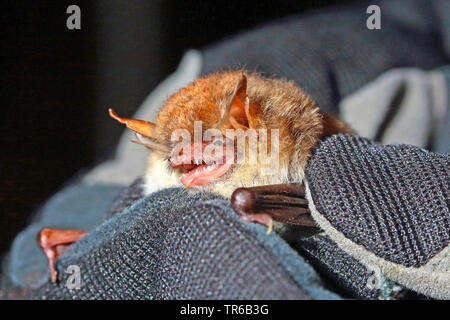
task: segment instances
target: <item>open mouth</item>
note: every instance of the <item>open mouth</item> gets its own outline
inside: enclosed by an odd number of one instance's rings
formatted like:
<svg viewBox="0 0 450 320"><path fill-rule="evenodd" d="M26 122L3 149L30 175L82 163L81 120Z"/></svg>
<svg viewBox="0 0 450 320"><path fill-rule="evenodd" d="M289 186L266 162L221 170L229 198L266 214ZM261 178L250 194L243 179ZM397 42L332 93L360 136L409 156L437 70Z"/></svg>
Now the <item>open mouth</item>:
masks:
<svg viewBox="0 0 450 320"><path fill-rule="evenodd" d="M182 184L187 187L196 186L200 186L214 181L224 175L231 168L232 164L210 164L212 165L200 164L202 165L197 165L193 168L182 175L181 180Z"/></svg>
<svg viewBox="0 0 450 320"><path fill-rule="evenodd" d="M210 157L206 157L206 163L204 159L199 163L195 165L194 158L194 147L197 145L202 151L202 155L206 147L214 142L203 142L200 144L193 143L190 148L191 150L190 154L181 154L173 156L169 159L170 165L174 168L181 168L185 171L180 180L183 185L187 187L200 186L215 181L227 173L233 164L226 159L226 147L224 146L221 153L217 155L213 155Z"/></svg>

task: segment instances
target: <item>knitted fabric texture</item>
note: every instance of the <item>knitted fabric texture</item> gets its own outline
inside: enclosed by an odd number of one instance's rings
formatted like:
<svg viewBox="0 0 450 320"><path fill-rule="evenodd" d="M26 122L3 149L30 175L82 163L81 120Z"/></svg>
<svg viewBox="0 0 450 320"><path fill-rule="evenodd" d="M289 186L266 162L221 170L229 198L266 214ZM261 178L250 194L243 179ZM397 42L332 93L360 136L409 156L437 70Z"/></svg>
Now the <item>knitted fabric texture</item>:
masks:
<svg viewBox="0 0 450 320"><path fill-rule="evenodd" d="M258 299L333 299L339 297L324 289L316 274L293 250L276 235L266 236L264 227L241 222L226 202L211 195L189 194L181 189L168 189L140 200L124 211L115 215L71 247L69 251L56 261L59 272L59 284L48 283L32 293L34 298L53 299ZM82 284L79 290L70 290L65 285L68 276L63 271L70 265L79 265L82 276Z"/></svg>
<svg viewBox="0 0 450 320"><path fill-rule="evenodd" d="M333 226L354 242L364 246L367 250L387 260L408 267L418 267L423 265L448 245L450 237L450 166L449 155L433 153L416 147L404 145L380 145L363 138L347 135L337 135L327 139L318 147L307 168L306 174L316 208Z"/></svg>
<svg viewBox="0 0 450 320"><path fill-rule="evenodd" d="M111 207L106 214L106 218L109 218L123 211L139 200L143 197L143 178L138 178L128 187L124 190L115 198Z"/></svg>
<svg viewBox="0 0 450 320"><path fill-rule="evenodd" d="M311 236L307 236L297 235L296 240L290 244L294 248L314 266L315 270L319 272L325 283L342 296L350 298L375 299L390 299L400 292L410 292L389 279L381 277L379 287L369 286L373 272L360 262L342 250L324 232Z"/></svg>

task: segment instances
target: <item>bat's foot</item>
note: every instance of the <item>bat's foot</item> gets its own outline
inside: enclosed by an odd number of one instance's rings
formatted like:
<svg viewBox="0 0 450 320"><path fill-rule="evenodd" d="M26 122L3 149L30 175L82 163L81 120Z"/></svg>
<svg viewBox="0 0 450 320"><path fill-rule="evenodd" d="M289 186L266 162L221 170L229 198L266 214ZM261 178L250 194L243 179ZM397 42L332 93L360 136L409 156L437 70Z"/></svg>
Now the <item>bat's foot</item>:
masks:
<svg viewBox="0 0 450 320"><path fill-rule="evenodd" d="M268 234L272 229L273 221L309 227L318 227L312 218L308 206L308 202L305 196L305 190L302 184L281 184L279 185L271 185L236 189L231 196L231 205L235 212L245 221L254 221L268 226Z"/></svg>
<svg viewBox="0 0 450 320"><path fill-rule="evenodd" d="M38 244L43 251L47 258L49 263L50 275L51 280L54 284L57 279L57 273L55 269L55 260L69 248L71 244L77 241L87 234L87 231L79 230L56 229L52 228L44 228L40 230L37 236L37 240Z"/></svg>

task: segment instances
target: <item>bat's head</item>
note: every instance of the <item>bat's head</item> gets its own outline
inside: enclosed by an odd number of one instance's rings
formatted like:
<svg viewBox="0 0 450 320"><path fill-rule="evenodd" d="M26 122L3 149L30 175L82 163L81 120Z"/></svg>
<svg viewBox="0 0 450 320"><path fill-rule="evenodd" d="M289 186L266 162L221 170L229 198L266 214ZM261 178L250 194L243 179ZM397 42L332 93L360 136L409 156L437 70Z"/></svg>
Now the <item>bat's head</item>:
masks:
<svg viewBox="0 0 450 320"><path fill-rule="evenodd" d="M171 96L160 109L155 123L140 120L119 118L111 109L110 115L137 133L137 142L142 144L153 150L149 162L148 176L156 182L168 187L176 181L187 187L207 186L227 196L237 187L286 182L288 174L289 159L294 150L295 138L290 133L290 111L281 109L278 116L273 110L264 110L263 104L283 102L281 96L267 97L273 91L280 91L275 82L273 89L269 82L256 75L247 75L242 72L226 72L214 74L198 79ZM315 120L320 128L320 116ZM253 83L247 84L247 77Z"/></svg>

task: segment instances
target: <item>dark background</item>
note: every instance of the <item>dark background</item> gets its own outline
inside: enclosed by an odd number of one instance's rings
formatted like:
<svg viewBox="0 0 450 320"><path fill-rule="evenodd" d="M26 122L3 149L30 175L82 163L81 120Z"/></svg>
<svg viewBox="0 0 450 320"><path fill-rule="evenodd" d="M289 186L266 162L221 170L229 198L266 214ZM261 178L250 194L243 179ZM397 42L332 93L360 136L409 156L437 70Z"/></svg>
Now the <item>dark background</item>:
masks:
<svg viewBox="0 0 450 320"><path fill-rule="evenodd" d="M2 1L1 12L2 69L1 74L2 104L0 130L0 254L6 250L15 234L23 228L32 212L81 169L96 164L107 157L116 143L122 128L109 120L106 110L111 106L124 115L131 115L150 92L161 80L175 69L183 53L189 48L200 48L225 36L270 20L307 10L351 1L307 1L303 0L285 1L177 1L100 0L96 1ZM81 7L81 30L67 30L66 25L66 9L71 3Z"/></svg>

